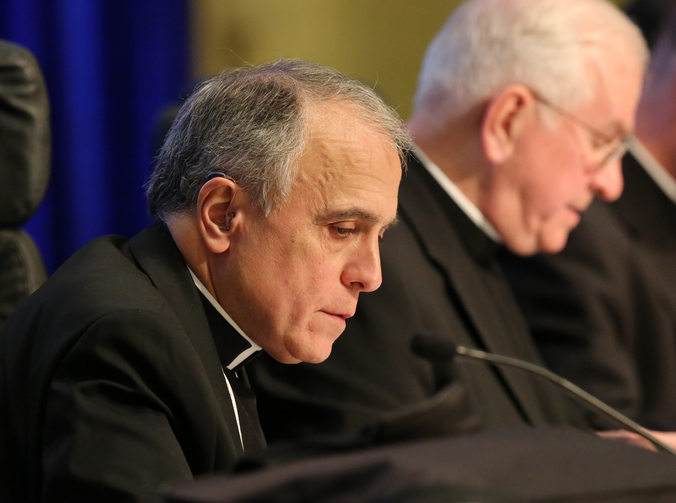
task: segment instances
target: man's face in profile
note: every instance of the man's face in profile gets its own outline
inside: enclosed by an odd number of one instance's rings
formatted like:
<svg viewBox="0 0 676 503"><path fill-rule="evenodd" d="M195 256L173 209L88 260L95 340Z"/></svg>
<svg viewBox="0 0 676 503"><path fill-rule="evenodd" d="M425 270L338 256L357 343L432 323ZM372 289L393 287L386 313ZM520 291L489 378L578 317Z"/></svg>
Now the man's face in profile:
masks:
<svg viewBox="0 0 676 503"><path fill-rule="evenodd" d="M237 265L234 284L217 284L219 299L228 298L228 313L241 322L242 329L272 356L283 363L320 362L328 357L333 343L345 328L345 320L354 314L359 293L373 291L381 285L379 242L385 230L395 220L401 168L399 157L381 132L355 118L349 107L340 104L311 107L309 124L310 138L300 161L300 173L285 204L266 218L259 214L245 225L239 241L232 247L231 256Z"/></svg>
<svg viewBox="0 0 676 503"><path fill-rule="evenodd" d="M504 239L506 245L515 252L524 256L539 252L556 253L565 246L569 232L579 223L580 215L591 203L595 196L608 202L620 197L623 185L620 159L611 157L613 150L622 144L622 139L633 129L635 111L640 93L642 70L634 65L617 63L608 73L596 68L600 90L588 105L568 111L538 99L532 99L532 120L526 123L510 160L495 177L498 187L485 213ZM544 122L542 114L549 114L554 119L553 126Z"/></svg>

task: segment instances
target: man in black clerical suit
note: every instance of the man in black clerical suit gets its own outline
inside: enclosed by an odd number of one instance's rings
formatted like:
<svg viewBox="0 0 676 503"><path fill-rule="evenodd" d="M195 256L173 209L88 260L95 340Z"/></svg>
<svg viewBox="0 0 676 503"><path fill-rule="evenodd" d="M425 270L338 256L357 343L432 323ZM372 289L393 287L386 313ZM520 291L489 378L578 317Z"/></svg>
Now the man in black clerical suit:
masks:
<svg viewBox="0 0 676 503"><path fill-rule="evenodd" d="M332 70L300 61L282 61L260 67L228 71L204 83L185 103L170 130L148 186L149 208L158 221L129 241L119 237L102 237L82 248L9 319L0 336L0 501L155 501L158 485L226 469L244 452L256 451L266 444L257 419L255 400L242 366L261 349L283 363L324 361L356 307L359 292L375 290L381 282L378 246L384 231L395 219L402 158L409 137L399 117L368 88Z"/></svg>
<svg viewBox="0 0 676 503"><path fill-rule="evenodd" d="M637 113L636 135L641 143L634 142L632 153L624 162L625 190L620 199L610 204L595 203L572 234L563 253L549 257L539 256L528 259L505 257L505 265L532 328L533 334L546 362L555 370L647 427L663 430L676 430L676 150L676 12L664 24L654 50Z"/></svg>
<svg viewBox="0 0 676 503"><path fill-rule="evenodd" d="M520 254L558 251L594 196L609 200L617 198L623 185L619 160L625 136L632 128L648 51L638 29L611 3L583 0L470 0L459 7L432 43L424 61L410 127L415 143L413 160L400 188L399 225L388 234L381 247L383 287L361 304L329 359L321 365L283 368L265 358L254 363L250 377L258 395L263 428L269 439L296 437L316 433L355 432L378 421L408 429L405 435L414 436L520 424L572 425L576 421L560 391L520 371L491 368L480 363L459 361L452 365L430 363L410 354L410 337L416 332L429 332L449 338L455 342L539 363L539 358L525 323L496 259L502 245Z"/></svg>

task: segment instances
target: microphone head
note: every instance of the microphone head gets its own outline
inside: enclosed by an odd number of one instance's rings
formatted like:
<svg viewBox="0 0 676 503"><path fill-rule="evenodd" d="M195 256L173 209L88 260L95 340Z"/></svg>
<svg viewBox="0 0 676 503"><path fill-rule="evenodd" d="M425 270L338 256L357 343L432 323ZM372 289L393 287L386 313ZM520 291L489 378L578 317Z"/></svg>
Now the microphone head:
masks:
<svg viewBox="0 0 676 503"><path fill-rule="evenodd" d="M457 345L452 341L450 337L437 334L425 333L415 333L411 339L411 351L416 355L431 361L447 362L453 359L457 353Z"/></svg>

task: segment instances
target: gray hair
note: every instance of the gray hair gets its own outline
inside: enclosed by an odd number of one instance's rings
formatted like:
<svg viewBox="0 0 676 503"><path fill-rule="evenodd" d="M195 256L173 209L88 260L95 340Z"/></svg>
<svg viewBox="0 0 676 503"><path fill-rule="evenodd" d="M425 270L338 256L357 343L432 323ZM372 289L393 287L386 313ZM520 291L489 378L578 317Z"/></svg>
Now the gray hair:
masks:
<svg viewBox="0 0 676 503"><path fill-rule="evenodd" d="M155 169L148 183L146 192L151 215L164 220L170 215L193 211L201 188L211 173L219 173L231 178L246 191L255 206L268 215L282 205L290 191L298 170L297 160L303 152L309 134L307 112L309 104L334 102L348 104L359 119L381 131L402 160L410 141L407 130L398 114L381 100L371 88L332 69L301 60L281 60L261 66L227 70L203 83L184 103L170 129L158 156Z"/></svg>
<svg viewBox="0 0 676 503"><path fill-rule="evenodd" d="M509 84L522 83L552 102L570 109L582 106L592 99L596 88L587 67L591 57L596 57L601 64L610 51L617 53L629 52L627 58L635 57L643 67L647 63L648 49L638 28L614 5L606 0L468 0L457 9L431 44L427 52L419 79L414 105L445 118L459 117L475 106L489 99Z"/></svg>

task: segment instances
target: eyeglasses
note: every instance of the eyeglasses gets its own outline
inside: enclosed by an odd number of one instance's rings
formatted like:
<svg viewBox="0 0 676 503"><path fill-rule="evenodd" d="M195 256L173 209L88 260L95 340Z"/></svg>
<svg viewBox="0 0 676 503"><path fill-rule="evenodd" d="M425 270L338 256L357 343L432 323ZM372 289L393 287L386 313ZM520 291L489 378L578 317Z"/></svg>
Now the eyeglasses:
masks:
<svg viewBox="0 0 676 503"><path fill-rule="evenodd" d="M594 170L599 170L611 163L621 159L629 149L634 137L630 132L620 137L613 138L599 131L575 115L560 107L554 104L535 91L531 90L535 100L565 118L570 120L589 133L593 137L592 147L599 156L603 155L603 159L600 163L596 165Z"/></svg>

